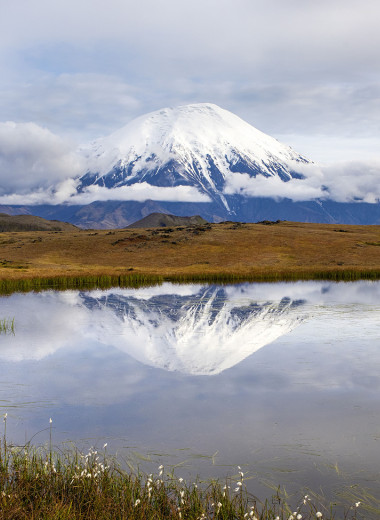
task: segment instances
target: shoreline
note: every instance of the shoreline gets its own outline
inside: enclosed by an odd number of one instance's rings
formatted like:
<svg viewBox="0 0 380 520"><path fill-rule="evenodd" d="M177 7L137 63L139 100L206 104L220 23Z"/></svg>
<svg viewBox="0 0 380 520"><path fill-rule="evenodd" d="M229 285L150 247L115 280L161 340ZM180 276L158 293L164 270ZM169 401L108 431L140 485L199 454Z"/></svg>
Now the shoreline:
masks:
<svg viewBox="0 0 380 520"><path fill-rule="evenodd" d="M266 274L247 276L242 276L219 273L213 275L161 276L155 276L140 274L127 276L117 275L93 275L73 277L64 275L53 277L9 279L0 279L0 295L7 295L16 292L37 292L47 290L70 290L81 289L85 290L119 288L136 288L160 285L166 282L177 284L189 284L194 283L217 284L260 283L292 282L301 281L317 281L350 282L362 280L375 281L380 280L380 270L366 271L346 271L341 271L293 273Z"/></svg>

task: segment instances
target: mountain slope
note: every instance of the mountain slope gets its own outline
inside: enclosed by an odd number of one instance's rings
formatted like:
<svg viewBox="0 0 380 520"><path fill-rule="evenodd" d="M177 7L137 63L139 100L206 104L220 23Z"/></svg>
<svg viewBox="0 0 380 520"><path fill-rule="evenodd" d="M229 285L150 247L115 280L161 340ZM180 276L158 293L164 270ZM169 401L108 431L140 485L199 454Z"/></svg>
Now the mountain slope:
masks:
<svg viewBox="0 0 380 520"><path fill-rule="evenodd" d="M129 225L128 228L147 228L164 227L187 226L194 226L206 224L208 222L198 215L194 216L180 216L172 215L164 213L154 212L132 224Z"/></svg>
<svg viewBox="0 0 380 520"><path fill-rule="evenodd" d="M232 179L235 173L244 173L250 176L278 177L285 182L293 178L302 178L302 165L311 162L273 138L259 131L235 115L213 104L194 104L172 108L168 108L139 117L121 129L107 137L96 140L89 147L81 149L88 163L88 171L80 180L79 191L83 191L86 187L93 185L114 188L145 182L151 185L162 187L193 186L230 211L229 204L223 192L228 180Z"/></svg>
<svg viewBox="0 0 380 520"><path fill-rule="evenodd" d="M27 215L11 215L4 213L0 213L0 232L29 231L72 231L77 229L75 225L55 220L47 220L37 216Z"/></svg>

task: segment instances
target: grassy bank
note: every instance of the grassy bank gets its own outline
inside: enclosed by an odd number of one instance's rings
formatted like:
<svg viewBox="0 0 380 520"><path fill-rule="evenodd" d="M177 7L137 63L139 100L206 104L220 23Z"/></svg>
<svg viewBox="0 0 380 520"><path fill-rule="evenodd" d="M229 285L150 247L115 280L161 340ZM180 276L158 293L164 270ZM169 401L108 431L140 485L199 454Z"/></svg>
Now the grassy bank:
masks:
<svg viewBox="0 0 380 520"><path fill-rule="evenodd" d="M228 479L224 482L209 482L187 483L162 466L158 467L155 474L145 475L127 472L106 454L106 444L101 452L92 449L84 455L75 449L65 452L52 450L51 445L45 448L11 447L4 438L0 443L0 520L35 520L39 519L74 520L116 520L120 519L157 520L200 520L213 519L223 520L254 519L258 520L347 519L368 518L359 514L366 506L359 500L340 507L319 502L311 495L301 495L298 501L290 507L278 491L270 500L263 503L245 490L245 475L238 466L236 477Z"/></svg>
<svg viewBox="0 0 380 520"><path fill-rule="evenodd" d="M73 288L150 285L167 280L175 282L218 282L265 281L319 279L338 280L380 279L380 226L350 226L285 222L256 224L246 224L226 222L199 226L130 230L90 230L0 233L0 291L4 293L20 290L35 290L51 287Z"/></svg>

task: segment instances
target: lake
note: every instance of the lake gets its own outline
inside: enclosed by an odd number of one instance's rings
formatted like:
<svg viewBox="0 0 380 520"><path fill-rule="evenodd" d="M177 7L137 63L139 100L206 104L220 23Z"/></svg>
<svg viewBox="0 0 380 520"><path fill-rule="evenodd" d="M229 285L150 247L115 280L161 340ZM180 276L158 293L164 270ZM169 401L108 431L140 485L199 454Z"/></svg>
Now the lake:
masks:
<svg viewBox="0 0 380 520"><path fill-rule="evenodd" d="M167 284L146 288L16 294L0 298L0 318L15 317L15 334L0 334L0 415L7 413L7 438L17 444L45 444L49 437L49 417L53 419L53 439L55 446L71 440L83 449L108 443L107 450L136 467L153 470L160 464L177 465L175 474L186 479L220 477L237 474L237 464L245 470L247 487L261 498L272 495L271 486L281 485L291 493L307 488L333 497L355 485L380 493L380 283L362 281L353 283L310 282L245 284L220 286Z"/></svg>

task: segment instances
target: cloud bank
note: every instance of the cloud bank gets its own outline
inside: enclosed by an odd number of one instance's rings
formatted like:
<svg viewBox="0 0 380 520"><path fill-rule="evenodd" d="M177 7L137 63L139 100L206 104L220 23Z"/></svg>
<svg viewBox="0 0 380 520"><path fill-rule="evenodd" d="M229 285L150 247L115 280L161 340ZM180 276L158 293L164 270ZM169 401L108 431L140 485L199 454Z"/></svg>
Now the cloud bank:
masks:
<svg viewBox="0 0 380 520"><path fill-rule="evenodd" d="M21 194L26 194L33 190L44 190L56 184L80 174L84 167L84 163L78 154L73 151L69 143L48 130L33 123L24 123L6 122L0 124L0 195Z"/></svg>
<svg viewBox="0 0 380 520"><path fill-rule="evenodd" d="M286 198L296 201L303 201L319 199L329 199L338 202L357 202L378 203L380 199L380 161L357 162L343 162L320 166L314 165L302 166L303 179L293 179L285 183L278 177L267 178L259 176L252 178L246 173L236 173L228 178L224 193L229 194L240 194L247 197L267 197L279 199Z"/></svg>

